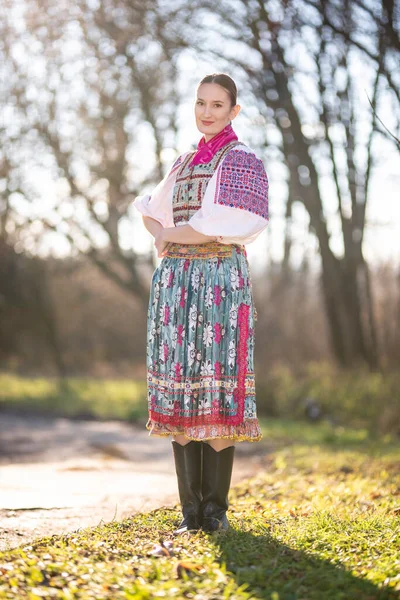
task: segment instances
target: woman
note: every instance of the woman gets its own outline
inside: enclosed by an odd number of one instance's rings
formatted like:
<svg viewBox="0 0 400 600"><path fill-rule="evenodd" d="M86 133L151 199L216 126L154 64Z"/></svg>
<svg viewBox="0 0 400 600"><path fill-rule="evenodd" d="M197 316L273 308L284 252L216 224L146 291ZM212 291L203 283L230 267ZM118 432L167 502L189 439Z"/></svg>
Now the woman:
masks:
<svg viewBox="0 0 400 600"><path fill-rule="evenodd" d="M248 147L239 142L231 124L240 111L235 82L227 74L214 74L204 77L198 86L195 107L196 126L203 135L196 151L182 154L151 195L138 197L134 204L142 214L145 226L154 237L158 256L164 258L153 275L148 315L148 339L147 352L149 419L147 425L151 435L171 435L183 518L175 533L201 528L207 532L229 527L226 515L234 454L234 441L262 439L256 413L253 360L255 310L253 303L250 278L244 245L254 240L265 227L268 220L268 180L262 163Z"/></svg>

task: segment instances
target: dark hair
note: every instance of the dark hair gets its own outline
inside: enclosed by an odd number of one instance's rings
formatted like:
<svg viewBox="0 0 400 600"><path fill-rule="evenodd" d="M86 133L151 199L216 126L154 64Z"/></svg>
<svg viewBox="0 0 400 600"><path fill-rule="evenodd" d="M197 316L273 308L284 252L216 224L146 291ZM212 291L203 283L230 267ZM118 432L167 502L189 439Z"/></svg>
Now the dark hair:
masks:
<svg viewBox="0 0 400 600"><path fill-rule="evenodd" d="M219 85L225 89L229 94L231 101L231 107L235 106L237 103L237 88L235 83L233 79L228 75L224 73L213 73L215 74L208 75L203 78L198 85L199 88L201 84L210 83L215 83Z"/></svg>

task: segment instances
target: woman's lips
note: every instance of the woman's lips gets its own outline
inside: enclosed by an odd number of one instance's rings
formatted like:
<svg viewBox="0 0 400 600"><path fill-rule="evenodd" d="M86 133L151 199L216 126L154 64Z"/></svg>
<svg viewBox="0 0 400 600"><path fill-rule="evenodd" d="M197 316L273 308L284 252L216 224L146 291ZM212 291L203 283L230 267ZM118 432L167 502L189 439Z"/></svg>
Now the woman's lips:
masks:
<svg viewBox="0 0 400 600"><path fill-rule="evenodd" d="M210 125L214 123L210 121L203 121L202 119L202 123L205 125Z"/></svg>

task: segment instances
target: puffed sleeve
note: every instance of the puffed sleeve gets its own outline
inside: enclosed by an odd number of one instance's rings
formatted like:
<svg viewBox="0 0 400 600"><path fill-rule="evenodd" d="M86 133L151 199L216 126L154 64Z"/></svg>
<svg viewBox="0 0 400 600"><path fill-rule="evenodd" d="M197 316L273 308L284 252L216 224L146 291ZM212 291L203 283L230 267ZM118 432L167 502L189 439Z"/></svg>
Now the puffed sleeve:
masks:
<svg viewBox="0 0 400 600"><path fill-rule="evenodd" d="M172 207L172 201L173 191L178 170L187 154L187 152L178 158L169 170L164 178L155 188L152 193L136 197L133 205L143 216L147 216L152 218L159 222L164 227L174 227Z"/></svg>
<svg viewBox="0 0 400 600"><path fill-rule="evenodd" d="M246 146L239 145L229 151L215 172L207 187L203 200L201 209L192 216L188 223L192 228L205 235L216 236L219 242L226 244L232 243L247 244L255 240L268 223L268 178L262 161Z"/></svg>

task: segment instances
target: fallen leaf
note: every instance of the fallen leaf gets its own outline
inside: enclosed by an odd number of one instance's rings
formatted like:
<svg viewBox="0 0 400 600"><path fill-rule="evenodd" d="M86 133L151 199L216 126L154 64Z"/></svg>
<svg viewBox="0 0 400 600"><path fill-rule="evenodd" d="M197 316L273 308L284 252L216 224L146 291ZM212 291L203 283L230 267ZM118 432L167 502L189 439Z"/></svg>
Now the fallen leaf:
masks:
<svg viewBox="0 0 400 600"><path fill-rule="evenodd" d="M380 492L376 491L375 492L371 492L370 494L370 498L373 499L381 498L382 496L382 494Z"/></svg>
<svg viewBox="0 0 400 600"><path fill-rule="evenodd" d="M160 544L156 544L153 548L149 553L150 556L156 556L154 557L165 556L171 556L169 549L164 546Z"/></svg>
<svg viewBox="0 0 400 600"><path fill-rule="evenodd" d="M159 543L154 546L152 551L148 554L151 556L172 556L174 555L173 546L173 542L169 540L165 541L161 538L160 537Z"/></svg>
<svg viewBox="0 0 400 600"><path fill-rule="evenodd" d="M8 564L3 564L1 565L0 566L0 575L5 575L7 571L9 571L13 570L13 566Z"/></svg>
<svg viewBox="0 0 400 600"><path fill-rule="evenodd" d="M187 561L180 561L176 566L176 572L178 578L183 578L184 573L189 576L205 573L204 567L195 563Z"/></svg>

